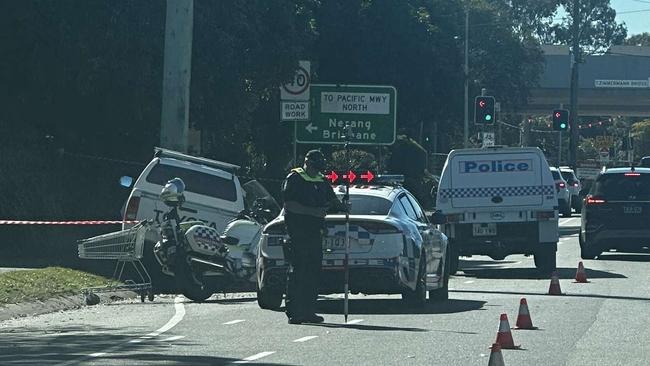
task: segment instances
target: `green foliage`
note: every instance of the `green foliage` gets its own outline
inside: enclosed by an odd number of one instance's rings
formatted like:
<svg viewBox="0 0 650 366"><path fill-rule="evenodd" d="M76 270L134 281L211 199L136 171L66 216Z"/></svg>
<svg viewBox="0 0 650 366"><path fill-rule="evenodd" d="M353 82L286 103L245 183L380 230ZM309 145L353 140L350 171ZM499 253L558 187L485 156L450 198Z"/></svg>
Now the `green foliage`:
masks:
<svg viewBox="0 0 650 366"><path fill-rule="evenodd" d="M623 43L624 45L637 46L646 46L646 47L650 46L650 34L649 32L645 32L639 34L633 35L627 38Z"/></svg>
<svg viewBox="0 0 650 366"><path fill-rule="evenodd" d="M631 133L635 143L634 148L635 152L638 157L650 156L650 120L645 120L634 124L632 127Z"/></svg>
<svg viewBox="0 0 650 366"><path fill-rule="evenodd" d="M355 149L350 149L348 157L344 148L336 151L331 154L330 165L332 169L344 171L350 169L354 171L367 171L365 170L377 171L378 164L374 154L369 153L363 150Z"/></svg>

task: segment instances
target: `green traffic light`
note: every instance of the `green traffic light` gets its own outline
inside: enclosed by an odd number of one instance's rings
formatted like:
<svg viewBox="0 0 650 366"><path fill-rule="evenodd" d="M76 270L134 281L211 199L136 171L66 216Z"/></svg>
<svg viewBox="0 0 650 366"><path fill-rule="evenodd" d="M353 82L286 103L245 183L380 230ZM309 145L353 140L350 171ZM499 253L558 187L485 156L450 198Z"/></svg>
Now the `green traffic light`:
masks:
<svg viewBox="0 0 650 366"><path fill-rule="evenodd" d="M561 123L560 126L561 129L565 129L566 128L566 124L565 123Z"/></svg>
<svg viewBox="0 0 650 366"><path fill-rule="evenodd" d="M485 120L487 121L491 121L492 117L492 116L488 114L488 115L485 116Z"/></svg>

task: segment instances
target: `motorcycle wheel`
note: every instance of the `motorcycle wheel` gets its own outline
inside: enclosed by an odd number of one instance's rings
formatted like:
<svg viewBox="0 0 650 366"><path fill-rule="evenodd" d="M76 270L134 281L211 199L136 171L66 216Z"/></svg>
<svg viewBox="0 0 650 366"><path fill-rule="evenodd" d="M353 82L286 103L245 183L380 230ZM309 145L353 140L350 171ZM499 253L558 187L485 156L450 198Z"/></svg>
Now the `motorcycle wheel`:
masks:
<svg viewBox="0 0 650 366"><path fill-rule="evenodd" d="M189 268L185 270L177 271L175 278L177 283L177 287L184 296L191 300L195 302L203 302L209 298L214 292L213 289L205 285L202 286L196 283Z"/></svg>

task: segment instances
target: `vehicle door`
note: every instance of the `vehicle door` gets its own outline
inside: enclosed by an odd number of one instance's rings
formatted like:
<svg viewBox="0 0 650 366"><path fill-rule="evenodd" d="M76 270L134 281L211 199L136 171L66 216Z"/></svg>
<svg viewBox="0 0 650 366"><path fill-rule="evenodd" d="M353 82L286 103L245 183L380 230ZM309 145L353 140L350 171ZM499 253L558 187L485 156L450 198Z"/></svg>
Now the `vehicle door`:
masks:
<svg viewBox="0 0 650 366"><path fill-rule="evenodd" d="M429 223L424 212L416 199L410 194L405 192L397 198L404 209L408 218L415 226L422 241L422 250L423 248L426 256L426 273L428 274L436 272L441 256L440 248L434 249L434 229L433 225ZM419 268L420 253L414 253L416 256Z"/></svg>

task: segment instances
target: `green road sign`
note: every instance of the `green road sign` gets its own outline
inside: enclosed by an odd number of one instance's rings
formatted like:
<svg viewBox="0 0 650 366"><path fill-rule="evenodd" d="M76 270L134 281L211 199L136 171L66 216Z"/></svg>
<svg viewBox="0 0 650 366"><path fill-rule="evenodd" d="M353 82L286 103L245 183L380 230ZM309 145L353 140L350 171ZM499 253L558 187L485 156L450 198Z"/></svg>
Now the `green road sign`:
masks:
<svg viewBox="0 0 650 366"><path fill-rule="evenodd" d="M338 85L312 84L310 92L311 114L311 120L307 122L298 122L297 128L296 141L301 143L324 144L344 144L346 141L345 126L350 124L352 133L349 143L359 145L389 145L394 143L396 132L396 89L391 86Z"/></svg>

